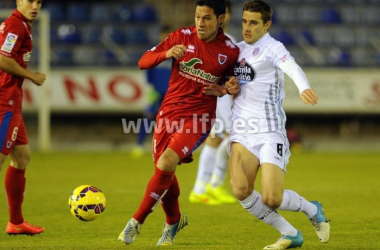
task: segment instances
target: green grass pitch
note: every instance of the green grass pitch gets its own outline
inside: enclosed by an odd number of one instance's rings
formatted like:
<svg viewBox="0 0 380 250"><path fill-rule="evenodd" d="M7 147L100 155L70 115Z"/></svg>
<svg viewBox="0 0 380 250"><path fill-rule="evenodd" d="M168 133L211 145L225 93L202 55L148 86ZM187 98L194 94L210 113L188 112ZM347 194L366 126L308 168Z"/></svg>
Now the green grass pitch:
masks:
<svg viewBox="0 0 380 250"><path fill-rule="evenodd" d="M0 194L0 249L8 250L15 249L71 249L75 250L100 249L154 249L161 232L164 219L164 214L160 206L150 215L141 229L141 233L133 245L126 246L117 240L118 235L139 205L147 183L153 172L151 157L148 153L141 159L133 159L125 152L100 153L65 152L42 154L34 152L27 173L27 184L23 209L25 219L33 224L45 226L44 234L33 236L8 236L5 232L8 215L3 180L1 181ZM281 212L295 227L302 231L305 239L302 249L316 250L321 249L380 249L379 237L380 233L380 180L380 154L304 153L292 155L287 169L286 188L295 190L309 200L315 199L320 201L324 206L326 214L331 224L331 233L330 242L326 244L320 243L313 229L305 215L301 213ZM265 245L275 242L279 236L277 231L261 222L246 212L239 204L216 206L195 205L188 202L188 197L196 175L198 154L195 154L195 162L177 167L177 174L181 189L180 203L182 212L188 216L190 224L177 235L175 243L170 249L262 249ZM98 220L91 222L83 222L73 217L69 211L68 198L74 188L83 184L92 184L102 189L107 199L107 206L105 212ZM6 169L6 163L2 171L2 179ZM230 190L228 180L226 186Z"/></svg>

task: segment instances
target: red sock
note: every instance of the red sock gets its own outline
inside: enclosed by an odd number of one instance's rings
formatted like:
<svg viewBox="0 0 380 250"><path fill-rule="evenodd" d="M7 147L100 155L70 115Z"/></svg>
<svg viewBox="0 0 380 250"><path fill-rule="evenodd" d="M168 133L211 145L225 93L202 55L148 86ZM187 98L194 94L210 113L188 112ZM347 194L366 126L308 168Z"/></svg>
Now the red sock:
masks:
<svg viewBox="0 0 380 250"><path fill-rule="evenodd" d="M170 225L172 225L178 222L180 217L179 203L178 198L180 194L180 191L177 179L175 175L174 175L172 183L169 189L162 199L161 200L161 204L166 215L166 223Z"/></svg>
<svg viewBox="0 0 380 250"><path fill-rule="evenodd" d="M25 178L25 169L23 170L17 169L11 166L9 166L6 173L5 182L5 187L7 195L10 217L10 223L17 225L23 223L24 220L21 207L23 202L25 186L26 179Z"/></svg>
<svg viewBox="0 0 380 250"><path fill-rule="evenodd" d="M153 210L156 206L162 195L168 190L171 185L174 176L174 172L169 172L163 171L156 167L155 168L155 173L149 182L143 199L137 212L132 217L143 224L146 218Z"/></svg>

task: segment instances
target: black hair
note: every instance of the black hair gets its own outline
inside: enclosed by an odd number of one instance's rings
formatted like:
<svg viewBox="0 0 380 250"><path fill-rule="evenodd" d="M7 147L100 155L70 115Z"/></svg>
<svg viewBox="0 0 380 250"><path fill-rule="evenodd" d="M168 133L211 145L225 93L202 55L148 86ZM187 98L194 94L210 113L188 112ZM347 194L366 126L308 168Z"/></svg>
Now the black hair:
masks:
<svg viewBox="0 0 380 250"><path fill-rule="evenodd" d="M226 13L226 9L227 3L226 5L226 0L197 0L196 2L196 6L206 6L214 10L216 17L218 17L221 15Z"/></svg>
<svg viewBox="0 0 380 250"><path fill-rule="evenodd" d="M231 1L227 0L226 1L226 9L228 9L228 12L231 13L232 13L232 5Z"/></svg>

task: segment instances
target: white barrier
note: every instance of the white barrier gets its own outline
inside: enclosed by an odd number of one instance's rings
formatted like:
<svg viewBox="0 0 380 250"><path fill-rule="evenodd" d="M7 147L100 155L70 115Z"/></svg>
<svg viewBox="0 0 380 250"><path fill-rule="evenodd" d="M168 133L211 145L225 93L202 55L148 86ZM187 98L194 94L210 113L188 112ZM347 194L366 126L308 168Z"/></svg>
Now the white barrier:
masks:
<svg viewBox="0 0 380 250"><path fill-rule="evenodd" d="M123 112L128 113L141 112L145 105L145 72L134 68L119 70L53 70L47 81L51 86L51 112ZM304 105L300 99L297 88L288 77L285 84L286 96L283 106L287 113L380 113L380 72L375 70L337 69L327 69L323 70L312 69L305 70L312 87L319 96L319 103L315 106ZM24 84L24 111L36 111L40 97L39 88L27 81Z"/></svg>

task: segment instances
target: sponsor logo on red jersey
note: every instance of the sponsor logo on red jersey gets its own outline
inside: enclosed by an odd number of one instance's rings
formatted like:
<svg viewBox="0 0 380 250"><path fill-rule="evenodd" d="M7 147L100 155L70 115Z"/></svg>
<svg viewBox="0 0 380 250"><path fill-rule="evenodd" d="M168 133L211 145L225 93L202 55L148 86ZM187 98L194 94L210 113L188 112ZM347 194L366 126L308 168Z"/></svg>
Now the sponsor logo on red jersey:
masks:
<svg viewBox="0 0 380 250"><path fill-rule="evenodd" d="M212 74L208 73L201 69L196 69L193 67L197 64L203 64L202 60L198 58L192 58L192 59L186 62L184 61L181 62L179 66L179 70L183 72L183 73L187 73L188 75L200 78L210 82L214 82L215 83L219 81L220 77L213 76Z"/></svg>

